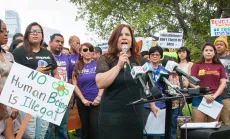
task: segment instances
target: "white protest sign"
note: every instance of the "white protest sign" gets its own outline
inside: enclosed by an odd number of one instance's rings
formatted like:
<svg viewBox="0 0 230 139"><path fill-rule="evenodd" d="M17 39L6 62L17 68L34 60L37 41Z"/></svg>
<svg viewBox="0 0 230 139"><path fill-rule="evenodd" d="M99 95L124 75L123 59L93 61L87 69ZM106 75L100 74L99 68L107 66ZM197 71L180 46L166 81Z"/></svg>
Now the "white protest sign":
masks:
<svg viewBox="0 0 230 139"><path fill-rule="evenodd" d="M230 36L230 18L223 18L219 19L212 19L210 20L211 36L222 36L220 35Z"/></svg>
<svg viewBox="0 0 230 139"><path fill-rule="evenodd" d="M4 87L0 98L0 102L4 104L17 109L24 112L40 118L47 121L55 124L59 126L61 122L66 110L74 88L74 86L65 82L39 72L16 63L14 63L11 70Z"/></svg>
<svg viewBox="0 0 230 139"><path fill-rule="evenodd" d="M166 32L164 33L160 33L159 40L159 46L161 46L163 48L178 48L182 47L182 43L183 41L182 36L183 38L183 33L176 33L170 32Z"/></svg>

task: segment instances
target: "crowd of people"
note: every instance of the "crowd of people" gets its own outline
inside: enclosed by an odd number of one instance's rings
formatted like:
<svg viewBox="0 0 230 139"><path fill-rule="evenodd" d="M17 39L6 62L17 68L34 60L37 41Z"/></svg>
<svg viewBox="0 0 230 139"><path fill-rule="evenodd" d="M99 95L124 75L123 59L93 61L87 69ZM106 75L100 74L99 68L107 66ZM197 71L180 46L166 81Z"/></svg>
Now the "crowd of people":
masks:
<svg viewBox="0 0 230 139"><path fill-rule="evenodd" d="M143 128L151 111L157 118L159 109L165 109L165 102L159 101L143 105L126 105L129 103L137 100L143 97L143 89L140 83L136 82L132 77L130 72L133 65L141 65L143 58L152 65L155 71L161 71L169 73L168 81L178 88L186 88L191 87L195 88L204 87L209 87L212 93L204 96L208 103L216 101L224 106L217 118L215 119L201 112L197 109L204 97L193 97L191 103L194 122L200 122L223 121L224 125L230 125L230 103L229 96L230 90L229 86L230 60L230 56L227 55L228 45L227 36L219 36L214 43L204 43L202 50L202 55L199 62L191 62L190 56L190 52L186 47L182 47L177 50L177 59L165 56L163 60L163 49L159 46L152 47L147 51L140 52L134 36L133 31L129 25L121 24L117 25L113 30L108 41L108 50L102 55L101 47L95 47L90 43L81 43L79 37L75 36L71 36L68 41L70 49L64 47L64 35L57 33L50 36L50 41L47 45L43 40L44 36L43 30L40 24L34 22L28 25L24 34L18 33L14 35L12 43L8 50L0 47L0 94L1 94L8 75L14 62L74 85L74 91L72 97L78 108L78 111L82 125L80 138L85 139L130 139L157 138L148 134ZM50 139L54 138L59 139L69 139L67 130L68 118L68 113L69 109L67 108L60 125L55 125L44 120L38 117L31 117L22 138L29 139ZM0 103L0 139L14 139L17 135L23 119L26 113ZM168 72L165 68L166 63L170 60L175 61L183 71L197 78L202 82L198 85L192 85L186 77L182 77L182 85L176 72ZM182 99L172 100L172 110L171 139L176 138L177 128L177 117L182 114L182 108L185 104ZM0 19L0 46L7 45L8 37L7 25ZM165 84L157 78L160 76L156 72L152 74L156 86L160 93L160 97L165 97ZM128 46L127 52L121 51L124 44ZM146 86L150 88L154 86L147 84ZM175 91L169 87L168 91ZM53 134L53 127L56 129ZM159 137L164 139L164 136ZM123 66L126 64L130 66Z"/></svg>

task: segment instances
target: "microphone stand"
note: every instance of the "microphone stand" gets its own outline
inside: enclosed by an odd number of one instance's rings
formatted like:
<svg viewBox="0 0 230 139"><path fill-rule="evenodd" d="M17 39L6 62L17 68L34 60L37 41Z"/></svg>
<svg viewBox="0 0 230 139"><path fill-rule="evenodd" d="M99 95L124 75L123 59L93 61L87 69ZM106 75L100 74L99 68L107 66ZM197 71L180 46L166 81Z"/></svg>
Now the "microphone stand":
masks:
<svg viewBox="0 0 230 139"><path fill-rule="evenodd" d="M170 139L171 133L172 114L172 101L176 99L183 98L183 96L182 95L174 96L170 96L168 91L166 89L164 93L165 95L165 96L161 98L157 99L153 99L149 100L142 98L139 100L132 102L126 105L135 105L148 103L158 101L164 101L166 105L166 112L165 121L166 119L165 124L165 134L164 138L166 139ZM184 91L183 95L187 98L189 98L193 97L192 95L188 93L190 91L188 89L186 94ZM173 88L176 92L180 94L181 93L182 93L179 89L175 88ZM203 93L197 96L203 96L207 94L205 93Z"/></svg>

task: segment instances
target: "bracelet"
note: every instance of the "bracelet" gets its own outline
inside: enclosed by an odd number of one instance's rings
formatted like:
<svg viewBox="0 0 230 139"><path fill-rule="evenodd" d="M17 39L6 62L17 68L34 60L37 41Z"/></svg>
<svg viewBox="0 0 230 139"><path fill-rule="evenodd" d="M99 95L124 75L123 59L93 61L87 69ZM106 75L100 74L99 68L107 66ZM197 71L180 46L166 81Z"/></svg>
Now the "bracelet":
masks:
<svg viewBox="0 0 230 139"><path fill-rule="evenodd" d="M95 99L100 102L100 100L96 98Z"/></svg>

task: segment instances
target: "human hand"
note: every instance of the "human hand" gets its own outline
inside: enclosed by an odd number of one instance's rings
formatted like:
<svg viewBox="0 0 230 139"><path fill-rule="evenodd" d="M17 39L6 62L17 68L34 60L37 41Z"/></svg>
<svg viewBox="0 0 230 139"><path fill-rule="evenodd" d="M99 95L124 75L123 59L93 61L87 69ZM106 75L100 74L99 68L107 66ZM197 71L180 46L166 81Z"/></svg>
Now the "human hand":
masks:
<svg viewBox="0 0 230 139"><path fill-rule="evenodd" d="M159 108L154 105L155 106L151 106L150 108L156 118L157 118L158 111L161 110Z"/></svg>
<svg viewBox="0 0 230 139"><path fill-rule="evenodd" d="M204 97L206 98L207 102L207 103L211 103L216 99L211 95L205 95Z"/></svg>
<svg viewBox="0 0 230 139"><path fill-rule="evenodd" d="M127 62L128 64L129 58L128 60L128 55L126 53L122 52L120 52L119 59L117 65L121 68L125 67L124 66L124 63Z"/></svg>
<svg viewBox="0 0 230 139"><path fill-rule="evenodd" d="M93 102L86 100L85 98L81 100L84 105L86 106L90 106L92 103Z"/></svg>
<svg viewBox="0 0 230 139"><path fill-rule="evenodd" d="M52 67L50 66L46 67L42 66L38 66L40 67L37 67L36 71L46 74L48 74L50 71Z"/></svg>
<svg viewBox="0 0 230 139"><path fill-rule="evenodd" d="M97 96L94 100L92 104L94 106L96 106L100 104L101 98L100 96Z"/></svg>

